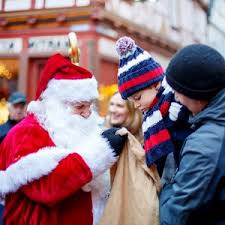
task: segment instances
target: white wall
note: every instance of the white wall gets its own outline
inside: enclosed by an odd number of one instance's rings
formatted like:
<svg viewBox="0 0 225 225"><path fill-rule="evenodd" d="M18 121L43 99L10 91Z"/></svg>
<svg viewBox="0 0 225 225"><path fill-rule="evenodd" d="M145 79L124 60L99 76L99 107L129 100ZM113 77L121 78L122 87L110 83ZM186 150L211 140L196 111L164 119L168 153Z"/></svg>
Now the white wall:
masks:
<svg viewBox="0 0 225 225"><path fill-rule="evenodd" d="M193 1L189 0L161 0L154 3L150 1L134 3L128 3L122 0L108 0L106 4L106 9L122 17L130 20L139 25L167 38L168 39L183 45L189 44L195 42L204 42L206 35L206 15L204 11L200 8L198 4Z"/></svg>
<svg viewBox="0 0 225 225"><path fill-rule="evenodd" d="M209 19L208 31L207 40L207 44L208 44L217 49L219 52L225 56L225 0L218 0L216 1L215 1L212 8L211 15Z"/></svg>

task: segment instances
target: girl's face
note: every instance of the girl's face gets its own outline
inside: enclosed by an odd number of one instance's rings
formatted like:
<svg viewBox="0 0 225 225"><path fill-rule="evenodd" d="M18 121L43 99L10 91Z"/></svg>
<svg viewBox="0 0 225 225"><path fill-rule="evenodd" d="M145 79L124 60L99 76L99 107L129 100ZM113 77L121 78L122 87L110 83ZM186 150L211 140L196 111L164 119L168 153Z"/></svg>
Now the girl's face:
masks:
<svg viewBox="0 0 225 225"><path fill-rule="evenodd" d="M110 101L109 103L109 107L110 123L114 126L120 126L124 123L128 116L129 111L128 110L125 102L121 97L119 93L116 93L116 94L112 96Z"/></svg>

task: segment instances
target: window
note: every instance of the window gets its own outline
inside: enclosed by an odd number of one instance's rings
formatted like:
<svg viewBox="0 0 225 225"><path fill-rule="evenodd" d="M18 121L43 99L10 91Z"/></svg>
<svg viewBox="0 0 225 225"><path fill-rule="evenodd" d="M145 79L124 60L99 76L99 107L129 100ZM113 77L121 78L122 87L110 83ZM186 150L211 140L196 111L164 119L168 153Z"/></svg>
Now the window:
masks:
<svg viewBox="0 0 225 225"><path fill-rule="evenodd" d="M76 6L86 6L90 4L90 0L76 0Z"/></svg>
<svg viewBox="0 0 225 225"><path fill-rule="evenodd" d="M35 9L39 9L44 8L44 0L35 0Z"/></svg>
<svg viewBox="0 0 225 225"><path fill-rule="evenodd" d="M0 0L0 12L3 11L15 11L24 10L35 9L52 8L56 8L71 7L76 6L80 7L82 6L86 6L90 5L91 1L89 0Z"/></svg>
<svg viewBox="0 0 225 225"><path fill-rule="evenodd" d="M17 59L13 58L1 58L0 61L0 100L4 98L6 99L11 93L17 89L17 82L19 74L19 63Z"/></svg>
<svg viewBox="0 0 225 225"><path fill-rule="evenodd" d="M48 8L55 8L66 7L70 7L75 5L75 0L46 0L45 3L45 7Z"/></svg>
<svg viewBox="0 0 225 225"><path fill-rule="evenodd" d="M19 62L17 59L13 58L0 58L0 124L6 122L6 121L8 118L8 110L6 102L7 99L11 93L17 90L17 84L19 73Z"/></svg>
<svg viewBox="0 0 225 225"><path fill-rule="evenodd" d="M22 10L26 10L31 8L31 0L19 0L21 1L15 0L5 0L4 12L5 11L13 11Z"/></svg>
<svg viewBox="0 0 225 225"><path fill-rule="evenodd" d="M179 1L177 0L171 0L169 6L169 12L170 20L170 24L173 29L179 29L179 24L180 26L179 21Z"/></svg>

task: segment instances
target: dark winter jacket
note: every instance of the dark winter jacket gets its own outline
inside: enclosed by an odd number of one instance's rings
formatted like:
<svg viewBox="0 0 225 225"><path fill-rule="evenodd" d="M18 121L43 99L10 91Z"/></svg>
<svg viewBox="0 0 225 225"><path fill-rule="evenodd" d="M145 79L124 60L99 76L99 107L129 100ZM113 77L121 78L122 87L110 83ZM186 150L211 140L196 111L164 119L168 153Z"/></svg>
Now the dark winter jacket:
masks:
<svg viewBox="0 0 225 225"><path fill-rule="evenodd" d="M161 192L160 199L160 217L161 225L225 225L225 89L224 89L214 97L206 108L195 116L190 121L196 128L195 132L190 135L186 140L182 148L180 158L180 164L171 182L164 186Z"/></svg>
<svg viewBox="0 0 225 225"><path fill-rule="evenodd" d="M3 218L2 220L3 217L3 213L4 207L1 203L0 206L0 225L3 225Z"/></svg>
<svg viewBox="0 0 225 225"><path fill-rule="evenodd" d="M0 126L0 144L1 144L3 140L6 136L11 128L17 124L17 122L13 120L8 119L7 122L1 125ZM4 224L3 223L2 221L3 213L4 208L2 204L0 202L0 225Z"/></svg>
<svg viewBox="0 0 225 225"><path fill-rule="evenodd" d="M0 145L1 143L11 128L17 124L17 122L13 120L7 119L9 120L5 123L1 125L0 126Z"/></svg>

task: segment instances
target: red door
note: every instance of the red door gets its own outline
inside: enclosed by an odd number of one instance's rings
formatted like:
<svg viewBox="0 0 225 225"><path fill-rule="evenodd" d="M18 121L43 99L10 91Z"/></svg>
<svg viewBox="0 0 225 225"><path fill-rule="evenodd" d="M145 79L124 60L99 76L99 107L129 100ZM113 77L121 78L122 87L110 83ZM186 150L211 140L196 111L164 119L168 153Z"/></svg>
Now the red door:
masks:
<svg viewBox="0 0 225 225"><path fill-rule="evenodd" d="M100 70L99 78L98 80L101 85L108 85L117 84L117 77L118 67L117 63L107 60L103 59L102 58L100 62L100 66L99 70Z"/></svg>
<svg viewBox="0 0 225 225"><path fill-rule="evenodd" d="M33 58L29 60L28 81L27 96L29 101L34 99L36 94L36 90L38 85L41 72L42 71L47 60L47 58Z"/></svg>

